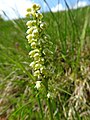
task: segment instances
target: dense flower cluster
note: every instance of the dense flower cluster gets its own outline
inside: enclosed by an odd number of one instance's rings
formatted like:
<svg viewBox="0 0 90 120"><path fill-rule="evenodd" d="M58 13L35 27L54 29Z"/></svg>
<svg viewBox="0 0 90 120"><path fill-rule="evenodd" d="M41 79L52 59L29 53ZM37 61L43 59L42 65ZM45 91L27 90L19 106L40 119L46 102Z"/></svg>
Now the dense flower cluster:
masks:
<svg viewBox="0 0 90 120"><path fill-rule="evenodd" d="M46 56L48 51L48 53L51 52L45 45L48 40L47 39L47 35L43 34L43 32L46 27L46 23L42 21L43 16L40 12L39 14L40 6L37 4L33 4L32 7L27 9L27 16L31 17L30 18L30 19L26 24L28 28L27 32L26 33L28 34L26 38L28 39L28 43L29 43L31 47L31 51L29 53L30 57L32 60L31 64L30 62L30 67L33 67L31 68L35 71L33 71L33 75L38 78L41 78L43 74L44 77L46 73L45 58L45 54Z"/></svg>
<svg viewBox="0 0 90 120"><path fill-rule="evenodd" d="M45 67L44 64L44 59L43 59L41 54L41 50L38 44L40 35L40 32L44 25L41 20L43 16L42 15L42 14L37 11L40 9L40 6L36 4L33 4L32 8L27 9L27 15L31 16L32 18L32 20L28 21L26 25L28 26L27 35L28 33L27 40L28 38L28 43L32 44L31 45L31 49L32 49L29 53L30 57L33 58L33 62L31 62L30 67L32 67L34 71L34 76L39 77L37 78L41 77L41 72L42 74Z"/></svg>
<svg viewBox="0 0 90 120"><path fill-rule="evenodd" d="M27 14L26 16L30 17L30 19L26 24L28 28L27 32L25 33L29 34L25 37L28 39L28 43L29 43L31 47L31 51L29 53L31 60L32 58L32 63L31 61L30 66L33 70L33 75L39 79L42 79L42 77L45 77L47 73L47 56L49 60L50 54L52 54L52 52L48 49L47 45L49 45L49 43L52 44L51 42L48 41L48 37L44 32L44 31L46 27L46 23L42 21L43 15L38 11L40 10L40 6L37 4L33 4L32 7L27 9ZM39 81L39 85L40 87L40 83ZM49 53L49 57L48 55ZM36 86L37 88L37 85Z"/></svg>

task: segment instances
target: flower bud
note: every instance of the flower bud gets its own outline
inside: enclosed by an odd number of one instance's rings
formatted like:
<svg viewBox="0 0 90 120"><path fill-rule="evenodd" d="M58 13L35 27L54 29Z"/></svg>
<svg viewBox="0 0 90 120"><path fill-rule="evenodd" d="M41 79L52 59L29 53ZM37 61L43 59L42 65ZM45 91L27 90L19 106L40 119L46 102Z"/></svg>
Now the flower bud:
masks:
<svg viewBox="0 0 90 120"><path fill-rule="evenodd" d="M37 60L38 58L39 60L40 54L40 53L35 53L33 57Z"/></svg>
<svg viewBox="0 0 90 120"><path fill-rule="evenodd" d="M40 72L45 75L46 75L46 71L47 73L45 66L43 66L40 68Z"/></svg>
<svg viewBox="0 0 90 120"><path fill-rule="evenodd" d="M31 12L31 8L27 8L27 12Z"/></svg>
<svg viewBox="0 0 90 120"><path fill-rule="evenodd" d="M34 72L34 76L38 77L40 75L40 71L38 70Z"/></svg>
<svg viewBox="0 0 90 120"><path fill-rule="evenodd" d="M30 50L29 55L33 57L35 54L36 53L40 51L37 49L31 51Z"/></svg>
<svg viewBox="0 0 90 120"><path fill-rule="evenodd" d="M30 17L30 13L31 14L29 11L28 14L27 12L25 16L27 17Z"/></svg>
<svg viewBox="0 0 90 120"><path fill-rule="evenodd" d="M38 37L39 33L37 29L33 30L33 33L32 33L34 37Z"/></svg>
<svg viewBox="0 0 90 120"><path fill-rule="evenodd" d="M28 29L26 33L28 34L32 34L32 29L30 29L32 28Z"/></svg>
<svg viewBox="0 0 90 120"><path fill-rule="evenodd" d="M32 35L33 34L30 34L25 37L29 40L31 40L33 38Z"/></svg>
<svg viewBox="0 0 90 120"><path fill-rule="evenodd" d="M41 68L43 66L40 64L36 64L35 66L35 70L37 70Z"/></svg>
<svg viewBox="0 0 90 120"><path fill-rule="evenodd" d="M45 29L46 27L46 23L41 23L40 26L41 29Z"/></svg>
<svg viewBox="0 0 90 120"><path fill-rule="evenodd" d="M36 26L36 20L31 20L27 22L26 25L30 27L34 26L35 24Z"/></svg>
<svg viewBox="0 0 90 120"><path fill-rule="evenodd" d="M36 11L40 10L41 6L40 8L40 5L36 4L33 4L32 7L33 10Z"/></svg>
<svg viewBox="0 0 90 120"><path fill-rule="evenodd" d="M43 17L44 16L40 13L36 13L35 15L37 19L42 19Z"/></svg>
<svg viewBox="0 0 90 120"><path fill-rule="evenodd" d="M29 66L33 68L35 67L35 62L31 62Z"/></svg>
<svg viewBox="0 0 90 120"><path fill-rule="evenodd" d="M33 42L32 41L31 46L33 49L36 48L36 44L37 43Z"/></svg>

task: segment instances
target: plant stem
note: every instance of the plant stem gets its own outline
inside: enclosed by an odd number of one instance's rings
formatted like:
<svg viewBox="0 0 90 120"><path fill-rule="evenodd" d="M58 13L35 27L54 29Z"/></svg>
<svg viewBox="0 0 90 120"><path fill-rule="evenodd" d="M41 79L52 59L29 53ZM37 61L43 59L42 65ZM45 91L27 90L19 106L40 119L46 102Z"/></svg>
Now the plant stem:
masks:
<svg viewBox="0 0 90 120"><path fill-rule="evenodd" d="M50 116L50 120L55 120L53 118L53 114L51 102L50 98L48 98L47 103L48 101L48 105ZM44 84L46 92L46 96L47 98L48 90L48 80L46 81L45 79Z"/></svg>
<svg viewBox="0 0 90 120"><path fill-rule="evenodd" d="M52 108L50 98L48 98L48 104L50 115L50 120L55 120L53 119L53 115Z"/></svg>
<svg viewBox="0 0 90 120"><path fill-rule="evenodd" d="M42 107L39 94L38 95L38 101L40 109L42 120L43 120L43 116L44 118Z"/></svg>

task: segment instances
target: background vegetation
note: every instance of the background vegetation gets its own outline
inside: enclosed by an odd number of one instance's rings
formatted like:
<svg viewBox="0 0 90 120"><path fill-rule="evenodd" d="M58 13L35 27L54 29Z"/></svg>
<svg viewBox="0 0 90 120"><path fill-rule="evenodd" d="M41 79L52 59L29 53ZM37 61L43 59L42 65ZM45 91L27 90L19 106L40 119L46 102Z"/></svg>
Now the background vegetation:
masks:
<svg viewBox="0 0 90 120"><path fill-rule="evenodd" d="M78 9L74 10L70 10L68 7L68 11L59 12L55 13L50 12L46 13L43 13L44 17L44 21L46 21L48 25L46 33L50 36L50 40L53 42L53 46L52 50L54 53L53 59L54 61L54 68L55 72L52 77L49 81L49 90L51 94L51 103L53 114L53 120L89 120L90 118L90 7L86 7ZM26 35L26 25L27 19L22 19L5 21L0 18L0 114L1 118L0 119L5 118L9 120L39 120L43 118L41 118L40 109L38 105L38 93L40 96L41 103L44 116L43 120L50 119L47 104L45 100L47 99L44 94L43 86L39 93L34 89L35 84L31 77L31 68L29 67L30 61L28 54L30 48L25 37Z"/></svg>

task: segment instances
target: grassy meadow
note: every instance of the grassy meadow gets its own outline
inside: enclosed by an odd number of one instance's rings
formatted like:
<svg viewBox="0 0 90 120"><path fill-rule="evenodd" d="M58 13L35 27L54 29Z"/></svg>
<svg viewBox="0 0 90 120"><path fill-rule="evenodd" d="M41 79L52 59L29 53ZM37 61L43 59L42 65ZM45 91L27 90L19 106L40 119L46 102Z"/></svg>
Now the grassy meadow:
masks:
<svg viewBox="0 0 90 120"><path fill-rule="evenodd" d="M39 92L35 88L35 81L33 81L32 70L29 65L31 60L28 54L30 50L30 46L27 42L26 35L26 23L28 20L28 18L15 20L11 20L5 21L0 18L0 120L47 120L86 120L90 120L90 7L86 7L84 8L80 8L75 10L71 10L53 13L54 12L43 13L43 19L47 24L47 28L45 32L50 36L49 40L53 43L52 47L53 55L53 65L54 73L50 78L48 82L48 89L51 95L50 99L49 108L47 99L43 85L41 87Z"/></svg>

